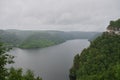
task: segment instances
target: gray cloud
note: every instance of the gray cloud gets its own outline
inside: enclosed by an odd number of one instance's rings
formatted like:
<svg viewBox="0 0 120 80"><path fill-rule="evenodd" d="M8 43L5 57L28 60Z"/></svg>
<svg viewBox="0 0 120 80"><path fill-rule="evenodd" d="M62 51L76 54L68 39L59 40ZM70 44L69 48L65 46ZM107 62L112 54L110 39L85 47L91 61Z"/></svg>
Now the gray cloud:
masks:
<svg viewBox="0 0 120 80"><path fill-rule="evenodd" d="M110 20L116 19L120 18L120 4L119 6L120 1L118 0L0 0L0 29L41 29L46 29L65 30L76 30L95 31L104 31L107 26Z"/></svg>

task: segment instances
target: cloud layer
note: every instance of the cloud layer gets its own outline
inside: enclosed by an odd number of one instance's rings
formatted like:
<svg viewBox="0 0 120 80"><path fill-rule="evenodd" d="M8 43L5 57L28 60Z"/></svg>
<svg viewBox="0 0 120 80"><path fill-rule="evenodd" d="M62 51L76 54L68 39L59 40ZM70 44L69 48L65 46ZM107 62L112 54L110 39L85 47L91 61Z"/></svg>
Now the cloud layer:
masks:
<svg viewBox="0 0 120 80"><path fill-rule="evenodd" d="M51 29L58 30L75 30L94 31L101 31L105 30L105 29L109 23L110 20L112 20L120 18L120 4L119 6L120 0L0 0L0 29L33 29L40 30L44 29L47 30Z"/></svg>

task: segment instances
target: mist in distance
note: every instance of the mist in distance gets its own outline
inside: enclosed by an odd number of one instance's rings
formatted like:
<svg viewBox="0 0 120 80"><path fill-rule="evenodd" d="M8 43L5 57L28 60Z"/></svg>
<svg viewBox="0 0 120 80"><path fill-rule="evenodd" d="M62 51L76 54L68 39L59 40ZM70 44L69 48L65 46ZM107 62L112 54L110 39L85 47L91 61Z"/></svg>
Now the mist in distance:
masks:
<svg viewBox="0 0 120 80"><path fill-rule="evenodd" d="M0 29L11 29L30 30L53 30L72 31L104 31L109 23L110 20L115 20L119 18L120 16L120 4L119 6L120 0L0 0Z"/></svg>

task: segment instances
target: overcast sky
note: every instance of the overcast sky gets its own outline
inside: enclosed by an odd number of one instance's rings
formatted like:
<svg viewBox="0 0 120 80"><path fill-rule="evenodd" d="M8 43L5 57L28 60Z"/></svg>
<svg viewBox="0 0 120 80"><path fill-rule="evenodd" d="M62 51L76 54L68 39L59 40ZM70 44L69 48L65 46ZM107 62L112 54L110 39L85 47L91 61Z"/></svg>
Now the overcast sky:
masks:
<svg viewBox="0 0 120 80"><path fill-rule="evenodd" d="M120 0L0 0L0 29L22 29L47 30L45 29L50 30L71 30L90 31L104 31L107 26L108 25L110 20L115 20L119 18L120 18Z"/></svg>

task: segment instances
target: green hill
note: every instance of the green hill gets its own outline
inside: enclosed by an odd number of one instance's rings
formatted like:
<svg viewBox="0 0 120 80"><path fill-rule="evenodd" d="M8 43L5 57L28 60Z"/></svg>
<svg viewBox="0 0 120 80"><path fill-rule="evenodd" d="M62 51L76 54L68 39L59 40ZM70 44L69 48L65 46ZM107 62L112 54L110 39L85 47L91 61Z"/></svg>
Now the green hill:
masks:
<svg viewBox="0 0 120 80"><path fill-rule="evenodd" d="M86 49L84 49L80 55L78 53L74 58L74 60L72 68L70 70L70 80L120 80L120 35L115 34L111 35L110 33L104 32L101 36L92 41L90 46Z"/></svg>
<svg viewBox="0 0 120 80"><path fill-rule="evenodd" d="M22 48L42 48L54 45L64 42L65 42L65 39L61 37L57 34L53 34L47 33L41 32L43 33L37 32L39 33L36 33L30 36L25 40L23 42L19 47Z"/></svg>
<svg viewBox="0 0 120 80"><path fill-rule="evenodd" d="M64 42L68 40L75 39L90 39L97 36L96 35L96 34L100 34L100 32L88 32L72 31L68 32L60 31L54 31L50 30L46 31L42 31L26 30L0 30L0 38L1 38L0 40L8 45L14 47L25 48L29 49L27 48L42 48L58 44Z"/></svg>

